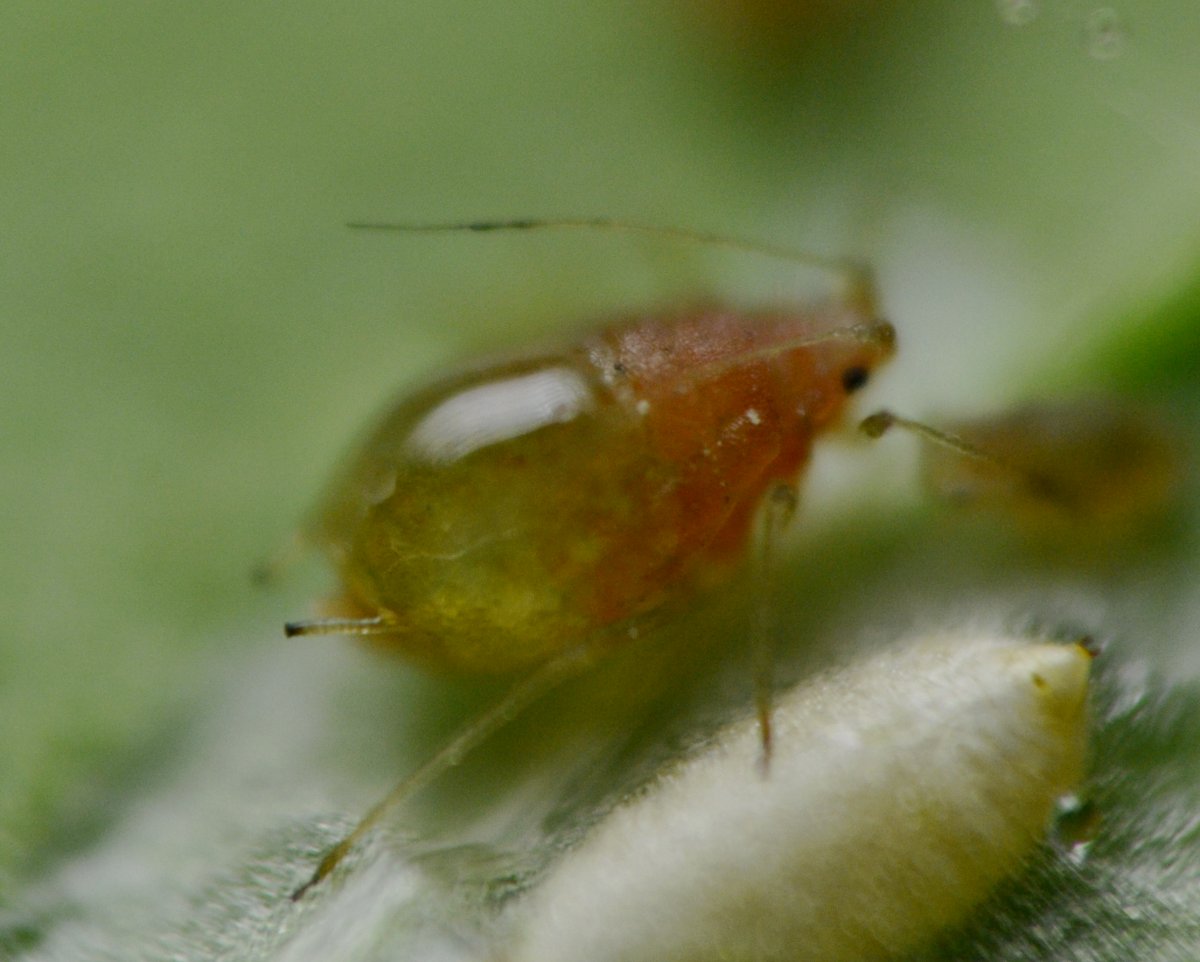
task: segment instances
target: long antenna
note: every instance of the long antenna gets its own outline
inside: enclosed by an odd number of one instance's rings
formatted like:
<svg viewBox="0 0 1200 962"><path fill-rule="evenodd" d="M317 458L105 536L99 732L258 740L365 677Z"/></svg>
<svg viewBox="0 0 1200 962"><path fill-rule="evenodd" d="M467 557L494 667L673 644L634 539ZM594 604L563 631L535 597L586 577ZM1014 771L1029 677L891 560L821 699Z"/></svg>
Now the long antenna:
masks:
<svg viewBox="0 0 1200 962"><path fill-rule="evenodd" d="M546 230L607 230L638 235L664 237L754 254L837 273L843 277L848 287L847 299L872 311L875 302L873 276L865 265L849 260L800 251L783 246L688 228L648 224L604 217L588 218L530 218L438 223L380 222L351 222L346 225L355 230L404 233L496 232Z"/></svg>

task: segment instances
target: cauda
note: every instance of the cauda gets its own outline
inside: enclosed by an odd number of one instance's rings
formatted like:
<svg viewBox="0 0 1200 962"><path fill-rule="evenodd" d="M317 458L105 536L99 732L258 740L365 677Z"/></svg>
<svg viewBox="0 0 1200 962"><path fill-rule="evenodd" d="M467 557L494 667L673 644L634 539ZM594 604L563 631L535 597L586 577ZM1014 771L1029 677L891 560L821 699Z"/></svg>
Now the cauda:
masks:
<svg viewBox="0 0 1200 962"><path fill-rule="evenodd" d="M422 663L453 672L518 676L510 692L401 783L326 855L294 900L330 873L358 839L393 806L422 787L549 688L596 663L656 608L725 578L746 555L758 526L765 554L789 519L814 440L838 422L850 398L895 351L895 330L880 317L866 276L839 264L788 253L790 259L839 268L850 281L845 295L822 305L749 313L720 308L610 319L577 341L545 353L464 368L407 397L387 412L333 482L302 539L326 553L341 583L333 608L352 616L289 623L286 633L365 635ZM607 221L495 221L463 225L357 225L411 231L595 227L678 237L781 255L780 250L680 229ZM770 664L756 656L756 692L764 764L770 753Z"/></svg>

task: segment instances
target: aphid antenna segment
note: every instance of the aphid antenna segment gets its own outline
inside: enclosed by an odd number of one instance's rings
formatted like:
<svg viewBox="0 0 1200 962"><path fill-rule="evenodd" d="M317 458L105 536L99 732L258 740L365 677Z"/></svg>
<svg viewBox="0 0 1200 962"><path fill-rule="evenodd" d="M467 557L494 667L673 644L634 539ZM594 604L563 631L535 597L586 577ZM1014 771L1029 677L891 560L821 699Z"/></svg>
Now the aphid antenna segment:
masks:
<svg viewBox="0 0 1200 962"><path fill-rule="evenodd" d="M689 228L648 224L611 218L530 218L438 223L378 222L351 222L346 225L355 230L418 234L471 232L476 233L548 230L608 231L666 238L762 256L834 273L841 277L844 287L841 300L868 316L876 316L876 302L873 272L865 264L847 259L831 257L778 245Z"/></svg>
<svg viewBox="0 0 1200 962"><path fill-rule="evenodd" d="M873 439L878 439L893 427L899 427L916 435L931 443L951 450L966 457L990 463L997 467L1008 470L1014 468L1007 461L966 441L950 433L939 430L921 422L904 417L887 410L880 410L863 419L859 426L860 432Z"/></svg>

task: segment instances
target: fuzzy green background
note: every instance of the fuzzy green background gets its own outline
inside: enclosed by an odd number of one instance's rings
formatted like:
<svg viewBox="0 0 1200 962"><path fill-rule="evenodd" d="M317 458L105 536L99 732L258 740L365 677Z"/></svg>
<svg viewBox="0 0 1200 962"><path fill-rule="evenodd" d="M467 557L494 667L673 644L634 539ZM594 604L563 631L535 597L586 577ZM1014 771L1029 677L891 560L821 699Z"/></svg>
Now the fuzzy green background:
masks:
<svg viewBox="0 0 1200 962"><path fill-rule="evenodd" d="M346 221L597 215L692 227L865 260L877 270L885 312L900 330L901 352L871 399L915 414L980 412L1029 395L1119 387L1167 403L1194 424L1200 378L1200 9L1192 0L1116 3L957 0L780 6L674 0L311 3L11 3L0 14L0 863L0 958L154 958L165 943L185 957L284 958L322 958L324 915L289 921L268 899L322 842L303 822L331 809L350 819L409 762L401 748L357 757L366 722L339 741L322 706L326 670L379 706L378 740L411 738L417 758L439 729L435 720L404 728L404 697L436 682L378 679L379 668L336 640L288 650L276 635L326 583L309 567L265 593L250 585L249 570L289 535L340 453L384 398L474 350L567 335L595 315L713 296L753 304L809 295L814 283L791 266L665 241L602 235L404 238L354 233ZM1174 627L1149 665L1188 684L1200 660L1179 655L1200 635L1191 543L1155 555L1156 612ZM228 704L271 706L271 682L293 714L273 728L252 710L231 719ZM242 837L220 834L232 811L246 814ZM271 919L248 937L240 926L257 911ZM235 740L244 758L209 757ZM294 650L297 676L274 675Z"/></svg>

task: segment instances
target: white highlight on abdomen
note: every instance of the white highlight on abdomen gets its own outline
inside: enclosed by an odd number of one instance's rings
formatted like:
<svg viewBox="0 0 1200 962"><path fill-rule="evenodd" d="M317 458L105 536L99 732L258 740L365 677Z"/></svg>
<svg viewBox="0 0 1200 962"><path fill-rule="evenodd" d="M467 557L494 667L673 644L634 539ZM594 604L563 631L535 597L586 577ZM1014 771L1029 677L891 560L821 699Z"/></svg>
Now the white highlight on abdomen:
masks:
<svg viewBox="0 0 1200 962"><path fill-rule="evenodd" d="M449 464L485 447L517 438L550 425L569 422L594 406L591 390L583 377L571 368L557 366L474 386L449 396L421 418L407 439L405 447L412 458L434 464Z"/></svg>
<svg viewBox="0 0 1200 962"><path fill-rule="evenodd" d="M507 962L696 962L721 959L839 962L878 959L913 948L963 918L1001 880L1016 871L1044 833L1056 799L1079 781L1086 742L1086 698L1090 657L1081 647L1010 639L941 636L885 652L793 689L776 703L775 755L765 780L755 769L760 737L751 720L730 727L708 748L614 811L532 891L519 911Z"/></svg>

